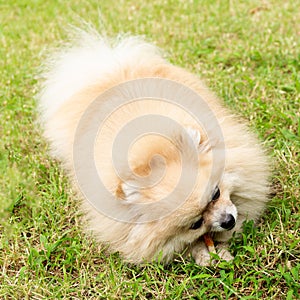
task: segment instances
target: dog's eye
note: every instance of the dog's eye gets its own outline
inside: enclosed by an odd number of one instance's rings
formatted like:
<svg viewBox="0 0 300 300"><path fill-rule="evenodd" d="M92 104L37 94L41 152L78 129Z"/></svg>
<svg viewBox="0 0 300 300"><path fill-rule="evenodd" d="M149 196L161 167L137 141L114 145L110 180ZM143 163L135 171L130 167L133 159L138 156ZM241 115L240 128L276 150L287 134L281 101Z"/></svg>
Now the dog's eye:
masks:
<svg viewBox="0 0 300 300"><path fill-rule="evenodd" d="M190 229L194 230L198 229L202 226L203 220L202 216L200 219L191 225Z"/></svg>
<svg viewBox="0 0 300 300"><path fill-rule="evenodd" d="M218 200L220 196L220 191L219 187L216 187L216 188L213 195L211 200L214 201Z"/></svg>

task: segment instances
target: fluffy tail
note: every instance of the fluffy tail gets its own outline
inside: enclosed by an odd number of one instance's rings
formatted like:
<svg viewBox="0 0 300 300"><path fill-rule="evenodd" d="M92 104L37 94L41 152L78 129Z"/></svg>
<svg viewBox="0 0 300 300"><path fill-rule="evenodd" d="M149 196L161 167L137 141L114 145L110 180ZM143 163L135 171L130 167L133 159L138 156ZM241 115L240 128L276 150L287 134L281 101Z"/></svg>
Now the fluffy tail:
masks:
<svg viewBox="0 0 300 300"><path fill-rule="evenodd" d="M72 42L68 43L58 51L50 56L44 66L42 71L44 79L38 99L38 103L42 122L46 122L64 102L68 100L71 96L90 85L101 83L102 79L119 70L129 65L134 66L141 65L145 65L151 61L163 62L162 56L160 50L154 46L146 42L140 37L125 36L110 40L103 37L93 31L87 32L76 29L76 35Z"/></svg>

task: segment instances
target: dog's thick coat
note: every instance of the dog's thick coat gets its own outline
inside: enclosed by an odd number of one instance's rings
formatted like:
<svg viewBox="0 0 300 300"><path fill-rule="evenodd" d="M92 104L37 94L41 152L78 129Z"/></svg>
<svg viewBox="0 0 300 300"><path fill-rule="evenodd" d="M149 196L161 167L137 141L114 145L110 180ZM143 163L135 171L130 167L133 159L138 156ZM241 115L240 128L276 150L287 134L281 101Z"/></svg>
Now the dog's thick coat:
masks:
<svg viewBox="0 0 300 300"><path fill-rule="evenodd" d="M215 241L227 242L234 231L240 231L243 223L246 219L256 220L261 214L267 201L268 185L268 162L257 140L237 118L233 116L197 77L167 62L156 47L136 37L122 37L111 43L94 33L82 32L77 42L67 46L52 57L46 66L45 79L39 98L39 105L46 138L50 141L52 154L62 161L67 171L75 179L73 155L74 147L85 149L84 138L74 143L74 137L81 117L95 99L106 91L124 82L144 78L159 78L171 80L190 88L201 96L209 106L222 131L225 145L225 155L224 168L211 175L210 170L213 165L211 149L217 146L218 140L208 146L209 136L193 117L192 113L164 101L156 101L152 99L142 99L138 102L133 102L116 111L108 117L99 134L95 146L95 161L101 180L118 201L125 203L131 212L136 202L158 201L172 191L182 171L180 155L184 155L188 158L196 145L199 157L197 182L189 197L174 212L167 214L168 207L161 207L159 201L152 211L140 208L132 218L132 222L120 222L97 211L83 196L83 207L88 218L90 226L99 242L109 243L111 251L118 251L126 260L136 263L160 258L165 263L170 262L176 253L192 253L197 263L204 265L209 261L209 255L201 237L207 232L212 232ZM154 155L159 155L164 158L165 175L159 184L143 189L132 187L130 173L121 178L116 174L111 162L111 150L114 138L122 126L135 118L151 114L164 116L178 122L191 138L189 140L183 132L172 132L171 141L156 135L142 137L131 149L128 159L132 169L137 175L144 176L161 168L160 162L149 164ZM82 172L88 174L84 154L79 163ZM182 197L180 187L174 198L174 203L180 203ZM231 257L223 248L219 254L226 260ZM143 217L153 215L154 221L142 223ZM90 184L90 178L86 177L86 184ZM86 132L82 131L79 135L85 136ZM216 195L219 188L220 196ZM157 85L158 93L161 87Z"/></svg>

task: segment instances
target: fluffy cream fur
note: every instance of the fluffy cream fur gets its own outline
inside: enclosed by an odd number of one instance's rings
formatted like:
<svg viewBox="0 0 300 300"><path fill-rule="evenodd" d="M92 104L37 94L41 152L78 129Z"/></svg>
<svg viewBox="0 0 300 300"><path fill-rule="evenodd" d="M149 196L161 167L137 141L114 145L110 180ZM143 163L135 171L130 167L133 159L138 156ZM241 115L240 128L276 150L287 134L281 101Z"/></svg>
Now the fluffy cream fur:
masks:
<svg viewBox="0 0 300 300"><path fill-rule="evenodd" d="M81 131L82 138L74 144L74 137L80 118L97 96L123 82L141 78L163 78L175 81L194 90L206 101L222 129L226 149L225 168L211 174L212 158L212 149L217 144L207 145L208 137L205 129L200 126L191 113L169 103L146 99L128 105L108 116L98 135L95 145L95 163L101 179L108 190L123 205L128 208L128 218L132 218L132 222L121 222L98 212L83 195L83 208L86 212L90 226L99 242L109 243L111 251L118 251L127 261L138 263L159 258L166 263L171 262L176 253L192 253L197 263L204 265L209 262L209 254L201 238L204 233L213 232L215 241L226 242L231 237L234 231L240 231L243 222L247 219L257 220L264 208L267 201L268 185L268 165L266 157L257 140L244 125L229 113L220 102L197 77L168 63L157 48L136 37L123 37L110 42L95 33L81 32L80 37L75 42L53 55L46 65L45 80L39 98L39 105L46 138L50 141L52 154L61 160L72 178L76 178L74 171L73 151L76 146L83 153L79 163L81 172L88 174L84 153L86 132ZM121 180L117 175L112 165L111 151L114 139L121 127L132 119L151 114L162 115L178 122L190 137L189 140L183 132L172 132L171 141L159 136L151 135L143 137L131 148L128 160L135 173L142 177L166 167L163 179L156 185L140 190L130 184L131 177L128 173ZM134 210L136 202L145 202L158 201L173 190L182 172L180 155L185 155L187 160L196 145L199 156L198 173L196 185L188 199L174 211L168 215L168 206L154 205L152 210L140 208ZM230 213L236 220L235 228L226 230L220 226L222 218ZM164 158L163 166L158 162L148 166L154 154ZM217 185L220 190L219 200L211 201L212 194ZM180 204L182 194L180 188L172 201ZM222 245L221 257L227 260L231 257ZM144 217L153 216L154 221L143 223ZM201 219L202 225L193 230L192 225ZM86 182L80 183L89 185L92 181L86 175ZM187 185L189 178L185 178L182 189ZM157 86L158 94L161 90L163 98L163 87ZM133 97L138 97L138 90ZM93 111L89 117L93 118Z"/></svg>

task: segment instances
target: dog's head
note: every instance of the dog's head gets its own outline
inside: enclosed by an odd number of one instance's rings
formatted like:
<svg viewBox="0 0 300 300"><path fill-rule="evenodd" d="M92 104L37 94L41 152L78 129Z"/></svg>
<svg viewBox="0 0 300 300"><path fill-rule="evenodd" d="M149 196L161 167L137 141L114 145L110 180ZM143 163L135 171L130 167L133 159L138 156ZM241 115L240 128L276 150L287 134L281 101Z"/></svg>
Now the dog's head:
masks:
<svg viewBox="0 0 300 300"><path fill-rule="evenodd" d="M237 209L230 199L230 187L223 179L224 166L215 165L211 144L200 130L188 127L184 133L175 134L172 139L167 141L162 136L146 137L132 149L133 154L131 158L133 171L137 177L128 176L120 182L116 191L116 196L132 211L137 206L134 222L129 228L129 232L125 242L132 246L128 251L128 245L123 247L126 257L140 257L148 260L161 253L165 262L170 260L175 252L181 253L188 245L194 242L206 232L219 232L234 229L237 217ZM159 180L152 180L159 177Z"/></svg>

